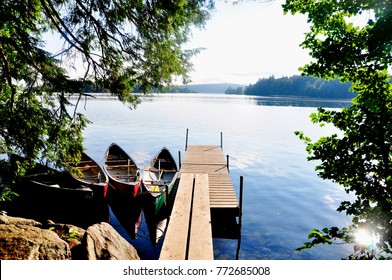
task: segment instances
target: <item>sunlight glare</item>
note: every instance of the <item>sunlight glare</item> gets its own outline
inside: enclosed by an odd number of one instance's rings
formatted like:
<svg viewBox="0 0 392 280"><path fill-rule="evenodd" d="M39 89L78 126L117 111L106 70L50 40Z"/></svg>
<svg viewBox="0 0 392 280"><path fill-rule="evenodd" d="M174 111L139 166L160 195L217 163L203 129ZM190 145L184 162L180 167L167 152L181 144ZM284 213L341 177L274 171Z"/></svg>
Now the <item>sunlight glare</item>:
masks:
<svg viewBox="0 0 392 280"><path fill-rule="evenodd" d="M370 233L370 232L364 229L359 229L355 235L355 240L358 244L369 247L375 247L379 240L379 237L374 234L375 233Z"/></svg>

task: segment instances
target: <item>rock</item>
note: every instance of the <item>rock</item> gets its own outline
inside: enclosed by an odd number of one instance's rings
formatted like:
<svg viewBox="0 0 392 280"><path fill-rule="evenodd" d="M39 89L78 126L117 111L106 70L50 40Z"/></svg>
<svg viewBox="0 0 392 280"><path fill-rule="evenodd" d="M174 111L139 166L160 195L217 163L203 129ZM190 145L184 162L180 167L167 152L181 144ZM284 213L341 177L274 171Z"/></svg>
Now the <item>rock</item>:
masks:
<svg viewBox="0 0 392 280"><path fill-rule="evenodd" d="M0 224L4 224L7 225L11 224L26 225L34 226L38 227L42 226L42 224L34 220L25 218L15 217L0 215Z"/></svg>
<svg viewBox="0 0 392 280"><path fill-rule="evenodd" d="M0 216L0 259L5 260L9 259L38 260L66 260L71 259L71 252L67 243L63 240L61 240L55 232L45 229L40 228L41 224L33 220L4 216Z"/></svg>
<svg viewBox="0 0 392 280"><path fill-rule="evenodd" d="M0 260L67 260L72 259L76 260L99 259L124 260L138 260L140 259L134 247L130 244L110 225L104 222L91 226L86 230L72 225L55 223L50 220L43 225L35 220L0 215Z"/></svg>
<svg viewBox="0 0 392 280"><path fill-rule="evenodd" d="M87 251L87 258L91 260L138 260L140 259L135 248L124 239L112 226L104 222L91 226L87 229L82 242L85 246Z"/></svg>

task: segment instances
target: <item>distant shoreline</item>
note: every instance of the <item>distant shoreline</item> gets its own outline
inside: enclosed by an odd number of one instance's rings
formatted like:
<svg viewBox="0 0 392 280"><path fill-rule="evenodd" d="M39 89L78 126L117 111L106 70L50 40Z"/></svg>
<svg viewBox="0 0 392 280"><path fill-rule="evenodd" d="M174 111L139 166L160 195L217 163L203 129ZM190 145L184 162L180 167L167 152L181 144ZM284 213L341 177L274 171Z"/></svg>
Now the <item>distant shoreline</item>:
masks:
<svg viewBox="0 0 392 280"><path fill-rule="evenodd" d="M217 93L152 93L148 94L136 93L138 95L142 98L151 98L169 96L181 95L186 96L195 95L206 96L235 97L237 98L241 97L258 99L266 101L272 101L281 102L285 100L290 101L295 101L299 102L303 101L314 102L324 102L339 103L352 104L352 99L342 98L331 98L315 96L305 96L283 95L270 95L266 96L260 95L233 94ZM117 96L110 93L88 93L86 98L93 100L118 100ZM71 99L75 99L79 98L79 94L70 94L69 97Z"/></svg>

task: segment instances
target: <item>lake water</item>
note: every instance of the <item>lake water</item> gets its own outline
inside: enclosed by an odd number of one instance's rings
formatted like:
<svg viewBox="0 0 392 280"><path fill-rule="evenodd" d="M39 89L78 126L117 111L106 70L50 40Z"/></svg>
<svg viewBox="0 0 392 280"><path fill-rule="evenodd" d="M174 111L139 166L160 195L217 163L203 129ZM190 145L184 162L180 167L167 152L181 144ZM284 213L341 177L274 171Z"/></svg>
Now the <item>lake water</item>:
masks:
<svg viewBox="0 0 392 280"><path fill-rule="evenodd" d="M351 253L353 249L351 245L320 246L303 252L296 251L307 239L308 232L314 228L349 225L350 218L336 211L340 202L349 198L340 186L318 178L314 169L315 163L308 162L304 144L294 135L294 131L300 130L313 139L336 132L333 127L328 126L321 128L310 123L309 114L316 111L316 106L340 108L349 104L344 102L325 102L310 100L304 102L298 99L282 98L268 98L204 94L163 94L152 97L145 97L135 111L115 100L89 100L81 110L92 122L85 131L85 144L90 155L102 164L105 150L114 141L125 149L142 169L164 145L178 158L178 151L184 153L186 129L189 129L189 144L220 144L220 133L223 132L223 153L230 155L230 175L238 197L240 176L244 177L242 241L239 259L276 259L280 260L293 259L339 259ZM145 224L140 230L138 239L131 240L113 216L113 226L135 246L144 259L153 259L158 256L161 244L154 247L150 244ZM235 259L237 240L213 239L215 259Z"/></svg>

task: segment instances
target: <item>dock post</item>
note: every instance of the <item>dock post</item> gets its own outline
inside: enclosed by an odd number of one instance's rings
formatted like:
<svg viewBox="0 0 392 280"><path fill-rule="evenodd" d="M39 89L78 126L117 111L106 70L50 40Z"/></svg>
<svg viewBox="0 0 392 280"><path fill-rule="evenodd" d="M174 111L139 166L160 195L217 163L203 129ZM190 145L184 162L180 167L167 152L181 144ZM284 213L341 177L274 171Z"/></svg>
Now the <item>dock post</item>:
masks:
<svg viewBox="0 0 392 280"><path fill-rule="evenodd" d="M187 127L186 134L186 139L185 148L185 152L187 150L188 142L188 130L189 130Z"/></svg>
<svg viewBox="0 0 392 280"><path fill-rule="evenodd" d="M221 145L220 144L222 151L223 149L223 134L221 131L220 135Z"/></svg>
<svg viewBox="0 0 392 280"><path fill-rule="evenodd" d="M229 165L229 155L226 156L227 160L227 168L228 172L230 172Z"/></svg>
<svg viewBox="0 0 392 280"><path fill-rule="evenodd" d="M240 192L239 199L240 197L239 206L239 215L238 236L238 240L236 256L236 260L240 259L239 258L239 253L241 245L241 241L242 219L242 208L243 190L243 176L240 176Z"/></svg>
<svg viewBox="0 0 392 280"><path fill-rule="evenodd" d="M240 192L239 199L240 197L239 205L240 209L238 210L240 210L239 221L240 227L242 227L242 211L243 189L243 176L240 176Z"/></svg>
<svg viewBox="0 0 392 280"><path fill-rule="evenodd" d="M181 152L179 149L178 153L179 159L179 171L181 168Z"/></svg>

